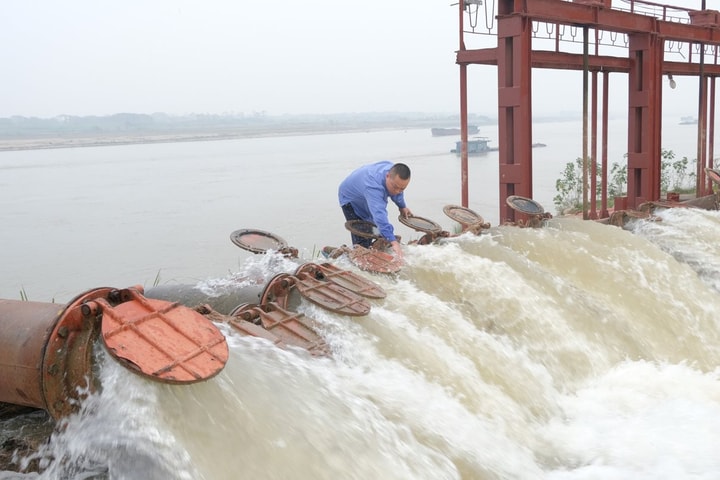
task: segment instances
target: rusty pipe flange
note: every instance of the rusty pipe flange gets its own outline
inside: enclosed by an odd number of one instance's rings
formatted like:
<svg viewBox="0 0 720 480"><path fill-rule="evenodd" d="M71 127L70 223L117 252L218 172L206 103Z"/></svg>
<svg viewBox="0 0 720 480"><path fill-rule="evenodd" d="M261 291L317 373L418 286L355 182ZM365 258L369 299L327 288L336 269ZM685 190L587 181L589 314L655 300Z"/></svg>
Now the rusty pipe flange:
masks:
<svg viewBox="0 0 720 480"><path fill-rule="evenodd" d="M323 271L320 269L319 265L311 262L307 262L309 263L304 263L297 267L294 273L295 277L301 277L304 275L308 275L318 280L329 280L325 275Z"/></svg>
<svg viewBox="0 0 720 480"><path fill-rule="evenodd" d="M42 385L45 408L53 418L58 419L76 411L84 395L83 391L95 391L99 386L92 370L93 364L92 359L93 345L99 331L101 312L87 306L86 302L100 298L112 297L113 288L98 288L79 295L72 300L59 312L45 347L42 372Z"/></svg>
<svg viewBox="0 0 720 480"><path fill-rule="evenodd" d="M262 310L257 304L248 303L244 303L236 306L228 315L228 317L235 317L250 323L257 325L261 325L262 323L260 317Z"/></svg>
<svg viewBox="0 0 720 480"><path fill-rule="evenodd" d="M484 222L486 223L481 223L468 226L464 231L465 231L478 235L482 234L485 230L488 230L491 226L489 222Z"/></svg>
<svg viewBox="0 0 720 480"><path fill-rule="evenodd" d="M431 244L438 238L436 234L428 233L424 234L421 238L417 240L417 245L427 245Z"/></svg>
<svg viewBox="0 0 720 480"><path fill-rule="evenodd" d="M290 291L296 281L295 277L286 273L280 273L272 278L265 287L260 296L260 304L263 305L271 303L275 303L283 308L287 308Z"/></svg>
<svg viewBox="0 0 720 480"><path fill-rule="evenodd" d="M346 229L352 233L360 237L367 238L376 239L380 238L380 233L376 225L371 222L358 219L353 220L349 220L344 224Z"/></svg>
<svg viewBox="0 0 720 480"><path fill-rule="evenodd" d="M705 172L708 178L712 181L717 184L720 184L720 170L714 169L709 167L705 167Z"/></svg>

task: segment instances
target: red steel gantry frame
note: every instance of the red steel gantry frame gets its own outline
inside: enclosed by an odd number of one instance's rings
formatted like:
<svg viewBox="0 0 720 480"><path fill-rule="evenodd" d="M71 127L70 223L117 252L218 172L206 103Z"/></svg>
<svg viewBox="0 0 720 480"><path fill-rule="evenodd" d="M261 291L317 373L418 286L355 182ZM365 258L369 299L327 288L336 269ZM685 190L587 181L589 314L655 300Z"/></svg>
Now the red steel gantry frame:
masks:
<svg viewBox="0 0 720 480"><path fill-rule="evenodd" d="M704 169L713 155L715 81L720 72L717 62L720 51L720 13L705 9L705 0L700 10L664 5L644 0L613 0L582 0L459 0L459 49L456 53L456 62L460 68L461 162L462 206L468 207L467 96L467 66L473 64L496 65L498 77L499 193L500 221L516 221L516 212L505 203L511 194L532 198L532 117L531 106L532 68L583 70L583 146L584 170L590 177L590 185L595 185L599 173L602 187L599 213L596 208L595 188L584 190L584 218L607 218L607 166L608 78L610 73L627 73L628 84L627 197L615 197L615 209L636 208L643 202L659 200L661 175L662 75L696 76L699 80L698 117L697 196L713 193ZM478 9L483 1L497 3L497 46L493 48L466 49L465 35L471 33L465 29L464 18L473 8ZM583 54L560 51L561 28L583 29ZM602 34L626 37L627 57L599 55ZM555 50L533 50L533 25L549 24L548 31L555 31ZM667 44L676 46L684 61L670 61L665 58ZM591 152L587 152L588 87L593 115L590 134ZM598 111L602 114L600 173L597 171ZM602 108L598 110L598 74L603 75ZM591 190L588 210L587 190ZM589 53L588 44L593 45L594 51ZM688 48L684 56L680 48Z"/></svg>

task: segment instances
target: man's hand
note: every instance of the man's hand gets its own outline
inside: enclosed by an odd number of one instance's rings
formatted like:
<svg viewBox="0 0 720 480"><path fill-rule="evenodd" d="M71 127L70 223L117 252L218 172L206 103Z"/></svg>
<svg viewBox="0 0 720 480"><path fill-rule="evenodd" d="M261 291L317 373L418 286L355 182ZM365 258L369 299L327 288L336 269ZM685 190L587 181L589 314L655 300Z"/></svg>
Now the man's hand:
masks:
<svg viewBox="0 0 720 480"><path fill-rule="evenodd" d="M391 246L396 256L401 259L403 258L403 254L400 243L396 240L391 242Z"/></svg>
<svg viewBox="0 0 720 480"><path fill-rule="evenodd" d="M413 216L413 215L409 208L405 207L399 209L401 215L405 218L407 218Z"/></svg>

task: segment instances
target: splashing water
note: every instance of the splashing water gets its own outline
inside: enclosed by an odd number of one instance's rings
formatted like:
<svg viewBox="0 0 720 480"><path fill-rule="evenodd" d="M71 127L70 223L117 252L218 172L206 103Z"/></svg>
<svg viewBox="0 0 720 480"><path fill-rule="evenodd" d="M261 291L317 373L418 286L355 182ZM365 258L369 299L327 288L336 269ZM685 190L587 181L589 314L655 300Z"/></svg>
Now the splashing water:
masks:
<svg viewBox="0 0 720 480"><path fill-rule="evenodd" d="M46 446L21 462L40 461L43 474L0 474L0 478L223 479L604 479L713 478L720 469L716 447L720 442L719 327L720 248L712 241L720 236L720 212L676 209L658 213L660 221L637 221L627 230L574 219L553 219L543 229L495 228L480 236L462 235L435 245L406 247L406 266L398 276L368 276L388 292L387 298L374 301L367 317L344 317L303 301L300 311L316 321L333 354L328 358L314 358L301 349L280 350L262 339L246 337L222 324L231 352L226 369L209 381L188 386L157 384L130 373L100 352L102 391L89 397L79 413L59 422ZM234 276L202 283L209 292L241 277L265 281L280 272L292 272L298 264L274 255L251 257ZM338 267L354 269L345 258L338 258Z"/></svg>

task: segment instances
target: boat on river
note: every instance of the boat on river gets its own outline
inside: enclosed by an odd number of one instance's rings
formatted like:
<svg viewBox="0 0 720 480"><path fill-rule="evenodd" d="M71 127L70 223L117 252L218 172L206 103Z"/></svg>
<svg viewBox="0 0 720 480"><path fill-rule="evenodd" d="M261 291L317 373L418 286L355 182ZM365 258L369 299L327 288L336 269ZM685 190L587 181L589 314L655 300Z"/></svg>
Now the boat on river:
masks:
<svg viewBox="0 0 720 480"><path fill-rule="evenodd" d="M487 137L476 137L467 141L467 147L468 155L478 155L493 151L497 151L499 149L496 147L491 147L488 145L491 140ZM455 148L450 152L459 155L462 153L462 141L457 141Z"/></svg>
<svg viewBox="0 0 720 480"><path fill-rule="evenodd" d="M468 141L467 145L468 155L479 155L494 151L498 151L498 147L492 147L488 145L491 140L486 137L476 137ZM454 149L451 149L451 153L455 153L457 155L461 155L462 151L462 141L457 141ZM537 148L546 147L546 144L542 143L533 143L531 148Z"/></svg>
<svg viewBox="0 0 720 480"><path fill-rule="evenodd" d="M445 128L435 127L431 128L431 132L432 136L446 136L461 135L461 128ZM468 125L468 135L474 135L479 133L479 128L474 125Z"/></svg>

